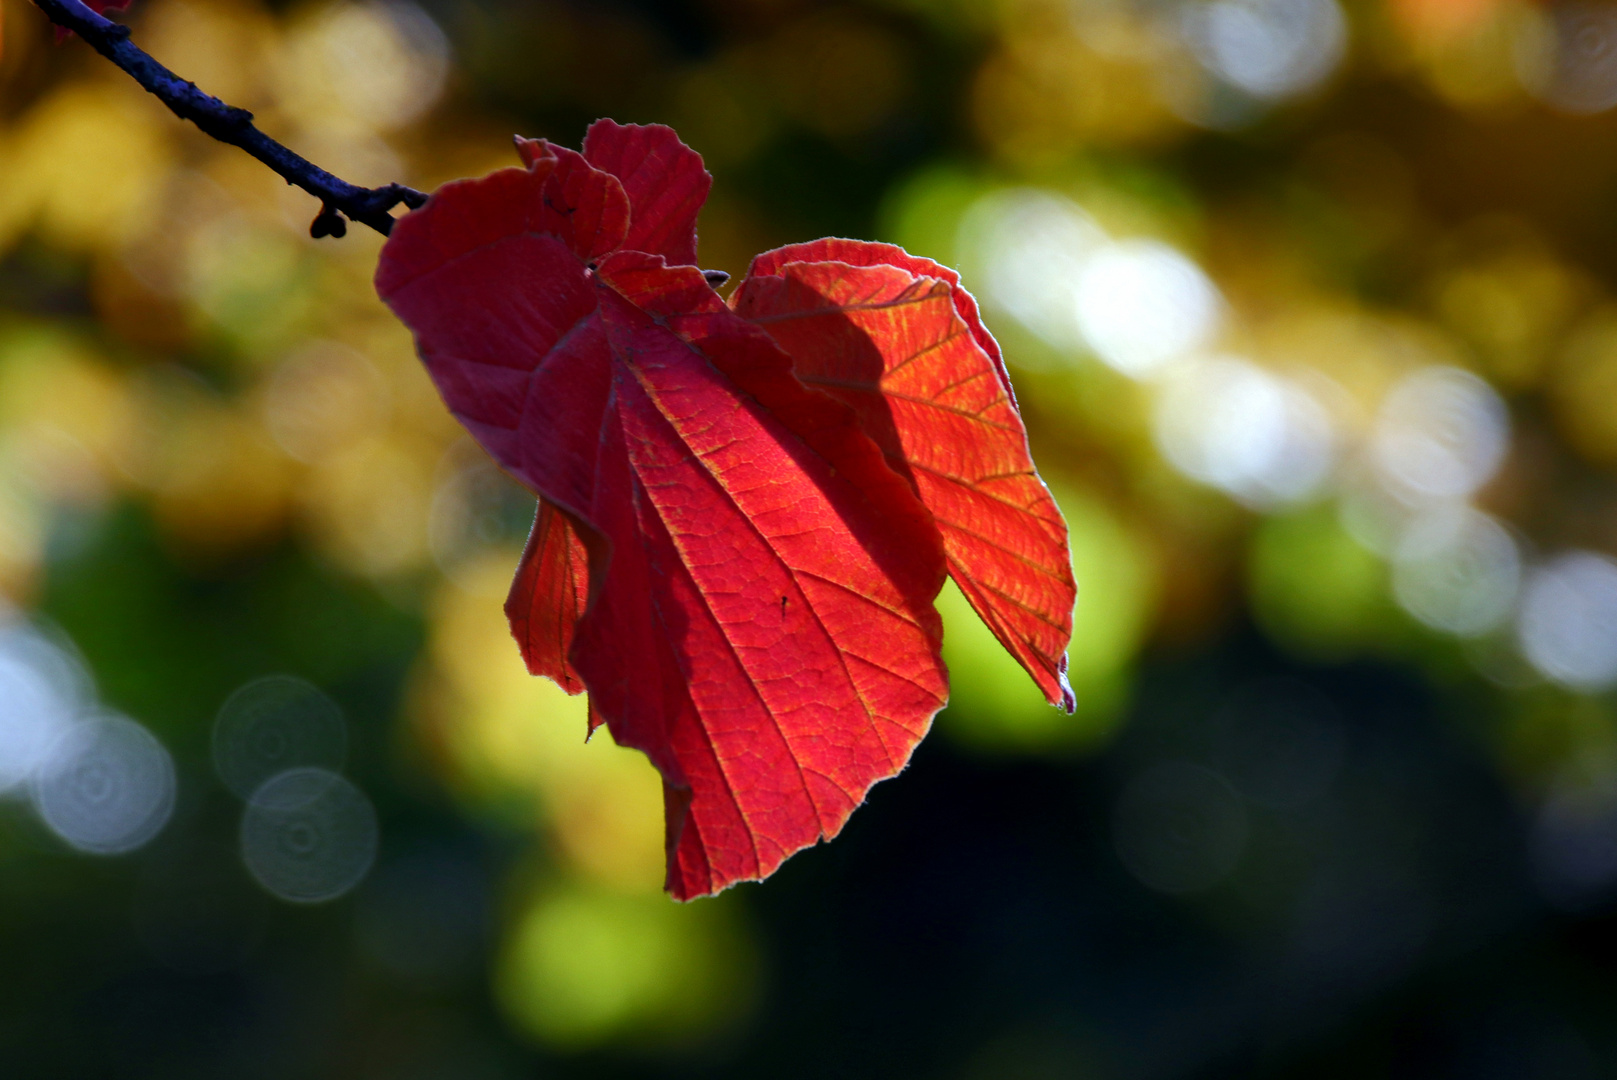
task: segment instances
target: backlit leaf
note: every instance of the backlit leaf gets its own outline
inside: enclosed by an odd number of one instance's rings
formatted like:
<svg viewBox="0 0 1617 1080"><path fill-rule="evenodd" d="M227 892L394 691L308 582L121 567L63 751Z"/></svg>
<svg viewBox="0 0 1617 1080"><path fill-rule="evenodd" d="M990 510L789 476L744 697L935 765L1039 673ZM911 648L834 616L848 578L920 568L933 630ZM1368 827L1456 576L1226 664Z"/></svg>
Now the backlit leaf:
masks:
<svg viewBox="0 0 1617 1080"><path fill-rule="evenodd" d="M850 404L894 469L909 479L941 529L950 572L980 617L1034 678L1049 701L1071 712L1075 704L1065 676L1075 594L1062 516L1034 468L1000 354L954 272L890 246L831 239L760 255L734 298L737 312L764 327L791 356L799 379Z"/></svg>
<svg viewBox="0 0 1617 1080"><path fill-rule="evenodd" d="M530 673L549 677L570 694L580 693L585 686L568 660L577 624L585 610L588 598L588 553L578 532L563 511L540 499L536 519L505 606L507 617Z"/></svg>
<svg viewBox="0 0 1617 1080"><path fill-rule="evenodd" d="M771 336L727 308L694 265L667 264L694 253L694 215L708 182L698 160L664 129L627 128L603 121L590 132L587 157L537 141L519 144L528 166L448 185L393 230L377 275L378 292L415 332L421 354L450 407L500 463L544 500L508 608L531 669L586 685L593 714L621 744L644 750L665 778L671 893L688 898L768 874L793 851L837 833L873 783L901 769L947 695L934 599L944 574L943 544L931 514L862 430L852 407L804 386ZM568 647L564 627L578 606L579 546L588 565L588 601ZM669 171L669 188L649 182L657 167ZM626 249L629 237L658 251Z"/></svg>

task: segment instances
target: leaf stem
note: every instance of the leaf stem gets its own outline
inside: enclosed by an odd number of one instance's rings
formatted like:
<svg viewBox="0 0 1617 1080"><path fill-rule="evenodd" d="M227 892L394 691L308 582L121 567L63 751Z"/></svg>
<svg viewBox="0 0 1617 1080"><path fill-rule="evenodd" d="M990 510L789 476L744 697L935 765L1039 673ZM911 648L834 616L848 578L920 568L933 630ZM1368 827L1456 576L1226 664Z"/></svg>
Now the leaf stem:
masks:
<svg viewBox="0 0 1617 1080"><path fill-rule="evenodd" d="M389 234L394 220L390 212L399 203L413 209L425 204L426 194L397 183L369 189L348 183L318 167L254 127L252 113L227 104L199 89L194 83L180 78L130 41L128 27L109 21L78 0L33 0L53 23L74 32L165 104L179 118L190 121L212 138L242 149L285 179L320 200L323 206L311 225L312 237L346 235L346 218L367 225L385 236Z"/></svg>

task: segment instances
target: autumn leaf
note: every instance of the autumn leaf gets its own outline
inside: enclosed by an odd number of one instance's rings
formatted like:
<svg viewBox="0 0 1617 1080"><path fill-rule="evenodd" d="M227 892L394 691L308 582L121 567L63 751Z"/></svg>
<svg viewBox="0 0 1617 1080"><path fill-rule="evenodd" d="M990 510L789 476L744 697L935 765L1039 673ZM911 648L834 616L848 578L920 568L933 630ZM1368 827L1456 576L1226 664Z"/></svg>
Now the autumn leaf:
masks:
<svg viewBox="0 0 1617 1080"><path fill-rule="evenodd" d="M892 246L844 239L785 247L758 257L736 295L736 311L766 329L790 355L799 380L849 403L895 470L908 478L940 528L951 575L983 621L1032 676L1050 703L1072 711L1075 703L1065 675L1075 592L1062 515L1035 470L1003 360L955 272Z"/></svg>
<svg viewBox="0 0 1617 1080"><path fill-rule="evenodd" d="M582 692L584 684L568 660L577 625L586 610L588 595L588 553L579 531L564 511L540 498L536 518L504 610L530 673L549 677L570 694Z"/></svg>
<svg viewBox="0 0 1617 1080"><path fill-rule="evenodd" d="M1062 678L1072 599L1063 524L1033 471L1003 362L952 273L893 248L830 241L762 256L731 309L695 265L697 216L711 183L698 158L668 128L597 122L578 153L540 141L518 140L525 166L447 185L395 227L376 274L379 294L414 331L422 358L450 408L500 464L539 495L539 512L506 609L529 669L591 696L591 727L604 722L618 743L645 751L664 779L670 893L686 899L771 873L787 855L838 832L873 784L901 770L948 694L933 599L950 571L1052 701L1071 700Z"/></svg>

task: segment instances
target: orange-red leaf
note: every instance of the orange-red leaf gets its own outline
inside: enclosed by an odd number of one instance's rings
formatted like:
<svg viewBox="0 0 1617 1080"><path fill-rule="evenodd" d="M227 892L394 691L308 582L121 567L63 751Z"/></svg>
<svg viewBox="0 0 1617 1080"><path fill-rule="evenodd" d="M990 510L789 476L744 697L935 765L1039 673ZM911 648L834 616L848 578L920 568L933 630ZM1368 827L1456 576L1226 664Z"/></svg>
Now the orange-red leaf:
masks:
<svg viewBox="0 0 1617 1080"><path fill-rule="evenodd" d="M997 348L978 318L976 306L952 272L888 246L832 239L760 255L733 299L737 313L764 327L793 358L795 373L803 382L848 403L896 471L908 477L942 532L950 573L987 626L1030 673L1050 702L1072 710L1074 703L1065 675L1075 593L1063 519L1033 466L1024 429Z"/></svg>
<svg viewBox="0 0 1617 1080"><path fill-rule="evenodd" d="M665 778L671 893L687 898L770 873L791 852L837 832L872 784L901 770L946 694L934 597L944 574L943 544L929 512L863 433L851 407L803 386L770 336L729 310L695 267L666 264L693 251L694 205L649 182L645 161L668 161L674 187L705 192L705 172L670 134L601 123L586 142L591 159L539 142L519 146L530 167L448 185L399 223L383 252L377 290L416 334L421 354L451 409L499 461L558 511L588 555L589 600L562 657L568 606L578 604L576 551L552 518L537 525L513 593L514 623L531 665L581 679L616 741L645 751ZM659 251L625 249L628 237Z"/></svg>
<svg viewBox="0 0 1617 1080"><path fill-rule="evenodd" d="M672 130L660 125L638 126L601 122L592 126L583 144L583 157L594 167L615 176L623 186L632 208L631 224L621 246L628 250L663 256L670 265L695 265L697 252L696 227L698 215L712 184L699 155L681 142Z"/></svg>
<svg viewBox="0 0 1617 1080"><path fill-rule="evenodd" d="M749 268L749 275L775 275L787 263L836 261L855 266L892 266L908 271L918 277L931 277L948 284L957 315L966 325L975 341L989 359L1014 407L1015 395L999 345L983 323L976 300L963 286L956 271L930 259L913 255L896 245L838 238L827 238L817 241L783 246L757 256Z"/></svg>
<svg viewBox="0 0 1617 1080"><path fill-rule="evenodd" d="M586 688L568 660L577 624L586 609L589 592L587 551L582 538L562 510L540 499L535 521L505 606L509 624L530 673L549 677L570 694L577 694Z"/></svg>

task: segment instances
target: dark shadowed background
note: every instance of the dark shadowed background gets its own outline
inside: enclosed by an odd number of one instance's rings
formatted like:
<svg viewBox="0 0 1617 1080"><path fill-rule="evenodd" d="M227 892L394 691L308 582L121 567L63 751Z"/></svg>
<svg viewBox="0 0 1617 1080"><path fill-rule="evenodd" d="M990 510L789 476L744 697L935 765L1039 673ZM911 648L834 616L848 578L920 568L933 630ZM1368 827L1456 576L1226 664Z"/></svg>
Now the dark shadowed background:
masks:
<svg viewBox="0 0 1617 1080"><path fill-rule="evenodd" d="M741 274L753 252L827 234L887 240L960 267L1007 351L1040 467L1069 518L1078 582L1074 718L1050 710L950 589L942 598L956 695L906 774L877 788L837 842L796 856L770 881L681 907L661 896L661 795L649 764L603 740L584 746L584 704L525 674L499 610L533 507L455 427L369 283L380 238L309 241L313 203L243 155L187 129L77 41L53 47L44 18L24 0L0 1L0 1077L326 1078L711 1077L1167 1078L1216 1077L1586 1078L1617 1074L1617 38L1617 6L1513 0L699 0L660 2L136 0L135 41L347 180L432 185L514 163L513 132L575 145L593 117L674 124L716 176L701 228L703 266Z"/></svg>

